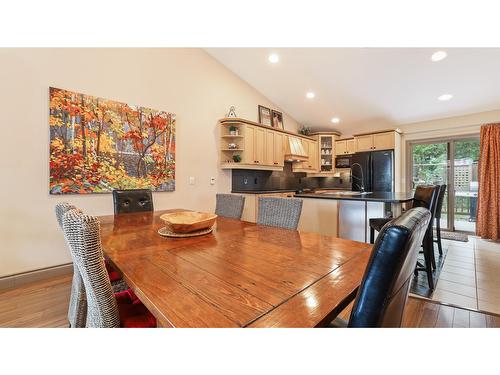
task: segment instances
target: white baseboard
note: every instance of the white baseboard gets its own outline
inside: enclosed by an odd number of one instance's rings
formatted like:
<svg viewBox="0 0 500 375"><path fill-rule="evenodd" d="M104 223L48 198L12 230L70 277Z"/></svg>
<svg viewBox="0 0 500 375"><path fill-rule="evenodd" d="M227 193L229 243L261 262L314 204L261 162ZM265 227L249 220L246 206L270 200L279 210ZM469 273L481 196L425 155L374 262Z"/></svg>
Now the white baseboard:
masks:
<svg viewBox="0 0 500 375"><path fill-rule="evenodd" d="M28 272L4 277L0 278L0 291L15 288L29 283L38 281L61 275L71 274L73 271L73 264L71 263L61 265Z"/></svg>

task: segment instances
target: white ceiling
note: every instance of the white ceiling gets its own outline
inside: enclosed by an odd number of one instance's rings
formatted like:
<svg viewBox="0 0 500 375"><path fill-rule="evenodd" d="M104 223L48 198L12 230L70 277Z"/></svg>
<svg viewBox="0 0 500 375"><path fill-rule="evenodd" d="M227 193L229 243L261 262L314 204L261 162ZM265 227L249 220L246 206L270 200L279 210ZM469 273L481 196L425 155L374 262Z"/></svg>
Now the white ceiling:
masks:
<svg viewBox="0 0 500 375"><path fill-rule="evenodd" d="M312 127L316 130L337 129L345 135L376 129L391 128L408 123L500 109L500 48L441 48L449 54L447 58L438 62L432 62L429 57L439 49L417 48L208 48L206 51L240 77L258 90L300 123ZM268 60L269 53L278 53L280 60L277 64L271 64ZM438 101L437 97L443 94L453 94L453 98L447 102ZM313 91L317 96L312 100L305 97L307 91ZM330 119L337 115L342 121L338 124L331 124Z"/></svg>

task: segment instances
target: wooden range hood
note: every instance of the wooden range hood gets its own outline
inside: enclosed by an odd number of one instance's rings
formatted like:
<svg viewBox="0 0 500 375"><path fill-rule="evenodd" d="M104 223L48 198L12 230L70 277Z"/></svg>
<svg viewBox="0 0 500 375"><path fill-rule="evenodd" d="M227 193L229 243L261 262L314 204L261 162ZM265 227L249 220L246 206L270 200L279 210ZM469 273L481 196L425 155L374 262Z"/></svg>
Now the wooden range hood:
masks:
<svg viewBox="0 0 500 375"><path fill-rule="evenodd" d="M286 142L284 159L288 162L300 162L307 161L309 158L303 146L302 142L299 138L295 137L287 137L289 142Z"/></svg>

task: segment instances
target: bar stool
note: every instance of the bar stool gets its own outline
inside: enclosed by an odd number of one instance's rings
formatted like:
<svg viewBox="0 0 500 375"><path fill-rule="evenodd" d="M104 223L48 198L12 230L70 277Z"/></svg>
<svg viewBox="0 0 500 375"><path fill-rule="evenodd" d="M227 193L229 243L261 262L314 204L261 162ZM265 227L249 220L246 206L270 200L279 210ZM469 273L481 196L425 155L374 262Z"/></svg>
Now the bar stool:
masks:
<svg viewBox="0 0 500 375"><path fill-rule="evenodd" d="M435 215L436 223L436 237L437 238L433 239L433 242L437 243L440 256L444 255L443 254L442 249L441 234L440 221L441 217L441 213L447 186L446 184L442 184L441 187L438 198L436 211Z"/></svg>

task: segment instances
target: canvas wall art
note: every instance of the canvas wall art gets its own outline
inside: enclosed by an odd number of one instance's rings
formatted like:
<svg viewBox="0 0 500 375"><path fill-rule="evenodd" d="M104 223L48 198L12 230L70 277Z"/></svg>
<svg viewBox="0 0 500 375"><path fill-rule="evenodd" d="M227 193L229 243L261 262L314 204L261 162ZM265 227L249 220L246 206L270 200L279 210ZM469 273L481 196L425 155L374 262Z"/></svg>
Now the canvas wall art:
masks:
<svg viewBox="0 0 500 375"><path fill-rule="evenodd" d="M49 91L50 103L50 194L75 194L108 193L115 189L149 188L155 191L175 191L175 114L74 92L51 87Z"/></svg>

